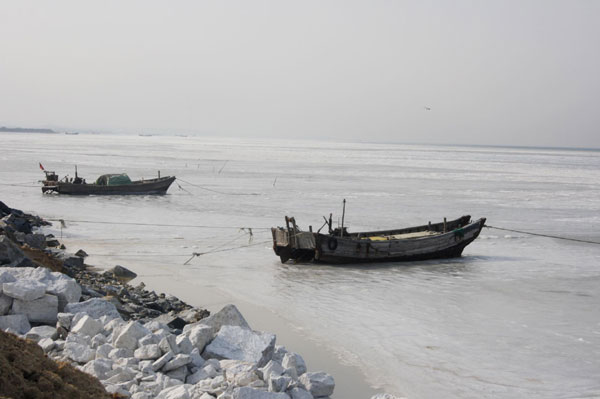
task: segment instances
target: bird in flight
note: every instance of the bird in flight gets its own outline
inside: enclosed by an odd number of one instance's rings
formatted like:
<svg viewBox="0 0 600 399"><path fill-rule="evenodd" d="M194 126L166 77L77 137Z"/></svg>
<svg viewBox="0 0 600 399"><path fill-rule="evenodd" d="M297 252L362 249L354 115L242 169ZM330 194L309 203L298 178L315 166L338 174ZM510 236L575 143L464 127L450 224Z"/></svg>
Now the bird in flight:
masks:
<svg viewBox="0 0 600 399"><path fill-rule="evenodd" d="M429 111L432 109L429 107L425 106L425 108L424 106L425 110Z"/></svg>

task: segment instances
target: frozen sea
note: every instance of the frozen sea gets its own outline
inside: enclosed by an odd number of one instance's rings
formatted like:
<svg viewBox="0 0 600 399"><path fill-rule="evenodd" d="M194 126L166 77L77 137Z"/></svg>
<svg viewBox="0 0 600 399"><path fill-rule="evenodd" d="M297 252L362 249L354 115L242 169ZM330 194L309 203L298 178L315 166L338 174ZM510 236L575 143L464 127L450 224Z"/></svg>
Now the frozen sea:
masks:
<svg viewBox="0 0 600 399"><path fill-rule="evenodd" d="M345 224L351 231L385 229L440 221L470 214L473 218L486 217L490 226L600 242L600 151L584 150L340 143L161 136L30 134L0 133L0 199L8 205L49 218L66 220L66 228L53 227L54 233L91 253L87 263L108 267L121 263L145 276L193 285L199 292L217 289L231 297L269 310L292 323L299 333L328 347L342 363L358 367L374 388L410 398L600 398L600 246L485 228L459 259L346 267L305 264L281 264L272 251L269 227L284 224L284 215L294 216L301 228L318 228L331 211L339 221L344 197L347 201ZM43 176L37 162L61 175L74 175L74 166L89 182L104 173L126 172L133 178L175 175L178 179L165 196L77 197L42 195L38 182ZM206 253L184 264L194 252Z"/></svg>

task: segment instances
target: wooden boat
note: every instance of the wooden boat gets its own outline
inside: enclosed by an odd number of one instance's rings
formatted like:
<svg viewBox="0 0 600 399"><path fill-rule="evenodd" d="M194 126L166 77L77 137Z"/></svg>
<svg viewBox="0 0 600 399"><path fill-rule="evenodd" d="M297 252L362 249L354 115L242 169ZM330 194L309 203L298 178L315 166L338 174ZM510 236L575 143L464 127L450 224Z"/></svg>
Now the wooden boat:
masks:
<svg viewBox="0 0 600 399"><path fill-rule="evenodd" d="M131 181L126 174L109 174L100 176L95 183L86 183L85 179L78 177L76 170L75 178L71 179L65 178L59 180L57 175L53 172L44 170L46 178L43 182L42 193L52 193L74 195L140 195L165 194L169 187L176 178L174 176L160 177L160 171L158 178Z"/></svg>
<svg viewBox="0 0 600 399"><path fill-rule="evenodd" d="M295 261L311 261L336 264L396 261L412 261L442 258L459 257L466 246L476 239L485 223L485 217L471 222L471 216L467 215L454 220L400 229L350 233L344 227L331 229L331 215L328 222L330 234L321 234L320 232L302 231L297 227L295 219L286 217L286 227L272 228L273 246L276 255L278 255L283 263L291 259Z"/></svg>

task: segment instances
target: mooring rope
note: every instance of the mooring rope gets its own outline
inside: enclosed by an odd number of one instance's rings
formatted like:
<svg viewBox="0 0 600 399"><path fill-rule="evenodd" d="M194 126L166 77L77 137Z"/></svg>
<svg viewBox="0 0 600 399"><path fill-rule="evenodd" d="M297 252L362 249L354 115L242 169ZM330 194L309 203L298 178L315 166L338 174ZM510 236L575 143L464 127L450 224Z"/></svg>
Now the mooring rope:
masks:
<svg viewBox="0 0 600 399"><path fill-rule="evenodd" d="M259 193L233 193L225 192L207 188L190 182L184 180L180 178L176 179L186 184L208 191L220 194L238 196L255 196L262 195Z"/></svg>
<svg viewBox="0 0 600 399"><path fill-rule="evenodd" d="M537 233L530 232L518 230L504 228L487 225L483 226L487 228L493 229L512 232L523 234L538 236L544 237L564 240L571 241L586 243L595 244L600 245L600 242L585 240L566 237L557 236Z"/></svg>
<svg viewBox="0 0 600 399"><path fill-rule="evenodd" d="M61 219L45 218L45 220L58 222L81 223L99 224L120 225L150 226L157 227L174 227L195 228L218 229L236 229L240 230L245 229L249 229L251 228L237 226L197 225L175 224L150 223L132 222L101 221L84 220L66 219ZM252 227L251 230L270 230L272 227Z"/></svg>
<svg viewBox="0 0 600 399"><path fill-rule="evenodd" d="M258 245L261 245L272 242L271 240L267 241L262 242L249 244L237 247L213 250L204 252L194 252L191 257L183 264L186 265L194 258L197 257L204 255L215 253L224 252L240 249Z"/></svg>

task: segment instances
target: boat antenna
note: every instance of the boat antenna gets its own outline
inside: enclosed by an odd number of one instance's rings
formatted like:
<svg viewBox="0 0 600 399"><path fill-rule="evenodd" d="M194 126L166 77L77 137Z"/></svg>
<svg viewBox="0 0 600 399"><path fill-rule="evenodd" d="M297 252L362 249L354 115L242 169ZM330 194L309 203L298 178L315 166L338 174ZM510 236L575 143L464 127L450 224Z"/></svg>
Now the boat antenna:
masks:
<svg viewBox="0 0 600 399"><path fill-rule="evenodd" d="M345 209L346 203L346 199L343 199L343 212L342 217L341 228L340 237L344 236L343 235L344 227Z"/></svg>

